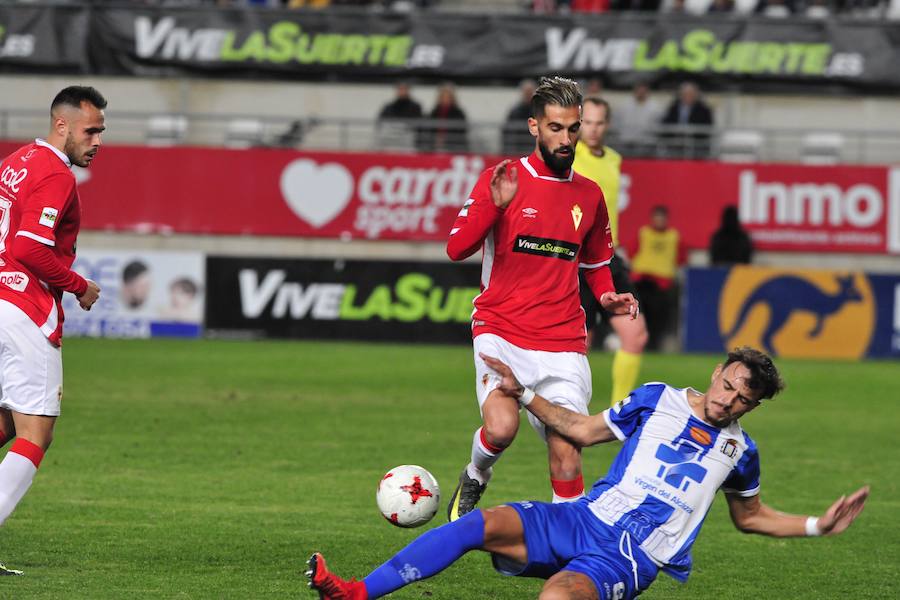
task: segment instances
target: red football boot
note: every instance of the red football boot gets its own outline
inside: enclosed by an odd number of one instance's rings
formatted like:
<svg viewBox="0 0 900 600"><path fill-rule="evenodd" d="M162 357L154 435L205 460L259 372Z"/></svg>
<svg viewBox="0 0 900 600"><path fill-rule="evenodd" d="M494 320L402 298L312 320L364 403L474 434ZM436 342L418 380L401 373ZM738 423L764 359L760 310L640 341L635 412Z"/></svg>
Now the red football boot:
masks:
<svg viewBox="0 0 900 600"><path fill-rule="evenodd" d="M347 581L328 571L325 560L321 553L315 552L307 562L309 568L305 573L309 580L308 584L310 588L319 592L320 600L369 600L364 583L353 579Z"/></svg>

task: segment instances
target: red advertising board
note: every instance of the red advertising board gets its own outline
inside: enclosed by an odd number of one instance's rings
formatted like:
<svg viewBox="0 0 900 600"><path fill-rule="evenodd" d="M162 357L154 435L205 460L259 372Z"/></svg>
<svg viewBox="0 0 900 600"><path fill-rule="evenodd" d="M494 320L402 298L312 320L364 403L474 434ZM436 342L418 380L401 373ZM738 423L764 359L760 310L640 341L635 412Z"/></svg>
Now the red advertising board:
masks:
<svg viewBox="0 0 900 600"><path fill-rule="evenodd" d="M83 228L95 230L182 233L271 235L360 239L443 241L481 171L500 160L500 156L303 152L279 149L240 150L184 147L165 148L105 146L89 170L77 169L84 209ZM630 245L655 204L669 206L672 224L680 230L688 248L705 248L726 204L739 205L742 222L753 234L758 249L836 252L900 253L900 170L881 166L847 166L821 167L763 164L741 165L712 162L625 160L621 196L621 242ZM17 144L0 143L0 156L11 152Z"/></svg>

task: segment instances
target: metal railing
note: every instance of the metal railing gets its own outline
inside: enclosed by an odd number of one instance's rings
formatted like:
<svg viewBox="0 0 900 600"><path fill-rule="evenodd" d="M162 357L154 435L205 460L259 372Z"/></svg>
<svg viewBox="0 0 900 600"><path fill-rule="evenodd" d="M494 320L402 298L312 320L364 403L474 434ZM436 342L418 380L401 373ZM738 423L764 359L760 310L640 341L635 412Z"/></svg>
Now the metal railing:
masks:
<svg viewBox="0 0 900 600"><path fill-rule="evenodd" d="M399 152L464 152L515 155L528 153L534 146L526 124L476 121L463 122L425 119L380 121L360 118L261 116L242 114L177 114L161 121L160 115L140 112L110 111L107 116L107 132L104 137L106 143L164 146L179 145L244 148L251 147L274 147L322 151ZM713 159L746 162L791 162L871 164L900 163L900 131L833 129L818 131L796 128L739 128L745 135L735 143L735 130L700 126L659 126L639 140L623 141L612 131L608 143L627 157ZM0 140L26 140L45 133L49 117L42 111L0 109Z"/></svg>

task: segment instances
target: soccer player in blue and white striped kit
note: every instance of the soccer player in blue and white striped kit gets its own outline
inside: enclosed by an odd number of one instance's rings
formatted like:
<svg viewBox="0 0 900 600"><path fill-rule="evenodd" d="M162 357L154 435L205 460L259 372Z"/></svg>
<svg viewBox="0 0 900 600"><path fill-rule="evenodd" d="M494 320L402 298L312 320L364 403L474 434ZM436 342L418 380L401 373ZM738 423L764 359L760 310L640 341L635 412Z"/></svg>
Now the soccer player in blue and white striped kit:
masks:
<svg viewBox="0 0 900 600"><path fill-rule="evenodd" d="M783 389L782 379L768 355L748 347L730 351L724 364L717 365L705 394L691 388L677 389L662 383L648 383L633 391L626 399L599 414L586 416L553 404L520 384L511 369L497 358L481 356L497 374L501 391L515 398L545 424L582 446L618 440L625 442L606 476L595 484L589 495L574 504L522 502L469 513L456 521L425 533L361 581L346 581L329 572L321 554L315 553L309 561L310 586L325 600L361 600L376 598L443 570L468 551L478 549L492 553L495 568L503 574L546 578L540 600L575 599L620 600L637 596L652 583L660 570L680 581L686 581L691 569L691 548L718 489L723 489L734 525L741 531L779 537L833 535L843 532L861 512L869 492L868 486L837 500L819 517L784 514L760 502L759 459L756 445L737 420Z"/></svg>

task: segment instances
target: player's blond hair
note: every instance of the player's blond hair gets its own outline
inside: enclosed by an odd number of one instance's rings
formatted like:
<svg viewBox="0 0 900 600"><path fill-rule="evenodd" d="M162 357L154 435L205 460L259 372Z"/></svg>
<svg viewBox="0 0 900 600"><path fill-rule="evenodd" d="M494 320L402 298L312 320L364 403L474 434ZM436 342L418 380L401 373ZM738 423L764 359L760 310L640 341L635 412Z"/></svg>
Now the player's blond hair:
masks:
<svg viewBox="0 0 900 600"><path fill-rule="evenodd" d="M582 105L583 97L578 83L573 80L558 76L541 77L531 101L532 114L535 119L545 115L545 107L551 104L563 107L578 107Z"/></svg>

